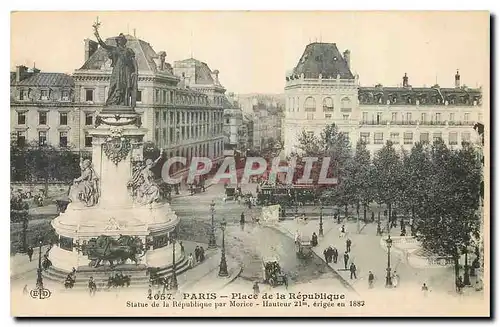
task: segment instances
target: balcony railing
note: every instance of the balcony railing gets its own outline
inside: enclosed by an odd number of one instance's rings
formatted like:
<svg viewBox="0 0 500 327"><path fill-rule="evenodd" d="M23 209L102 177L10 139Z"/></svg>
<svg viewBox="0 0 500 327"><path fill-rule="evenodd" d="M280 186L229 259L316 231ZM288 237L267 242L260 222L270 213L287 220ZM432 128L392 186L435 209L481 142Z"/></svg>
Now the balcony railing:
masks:
<svg viewBox="0 0 500 327"><path fill-rule="evenodd" d="M378 121L374 120L369 121L360 121L358 125L386 125L388 124L396 126L403 125L417 125L417 124L421 125L440 126L444 126L447 124L450 126L473 126L475 122L467 121L415 121L417 120L411 121L396 121L380 120Z"/></svg>

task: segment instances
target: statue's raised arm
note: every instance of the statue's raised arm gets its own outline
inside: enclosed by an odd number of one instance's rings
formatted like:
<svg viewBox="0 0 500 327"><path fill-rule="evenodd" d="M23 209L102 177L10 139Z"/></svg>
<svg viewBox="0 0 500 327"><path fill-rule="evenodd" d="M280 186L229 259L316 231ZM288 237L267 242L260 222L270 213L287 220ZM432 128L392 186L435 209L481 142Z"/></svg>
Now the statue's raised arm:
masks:
<svg viewBox="0 0 500 327"><path fill-rule="evenodd" d="M96 21L93 25L94 30L94 34L96 37L98 42L101 46L102 47L107 50L111 50L115 47L106 44L102 39L99 34L98 30L100 26L100 21L99 23L98 17Z"/></svg>

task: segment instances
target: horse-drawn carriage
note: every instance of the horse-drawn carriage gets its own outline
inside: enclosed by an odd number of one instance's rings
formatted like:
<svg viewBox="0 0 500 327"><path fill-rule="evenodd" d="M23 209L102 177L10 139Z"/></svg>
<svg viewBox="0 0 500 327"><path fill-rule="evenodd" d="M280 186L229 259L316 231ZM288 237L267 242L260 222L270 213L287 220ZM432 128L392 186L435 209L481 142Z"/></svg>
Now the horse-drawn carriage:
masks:
<svg viewBox="0 0 500 327"><path fill-rule="evenodd" d="M288 281L287 277L283 272L280 267L278 258L274 257L269 257L262 260L263 271L264 283L268 283L270 286L275 287L279 285L284 285L288 288Z"/></svg>
<svg viewBox="0 0 500 327"><path fill-rule="evenodd" d="M313 252L312 250L312 246L311 239L310 239L306 237L301 237L295 241L296 255L300 258L307 258L311 257Z"/></svg>

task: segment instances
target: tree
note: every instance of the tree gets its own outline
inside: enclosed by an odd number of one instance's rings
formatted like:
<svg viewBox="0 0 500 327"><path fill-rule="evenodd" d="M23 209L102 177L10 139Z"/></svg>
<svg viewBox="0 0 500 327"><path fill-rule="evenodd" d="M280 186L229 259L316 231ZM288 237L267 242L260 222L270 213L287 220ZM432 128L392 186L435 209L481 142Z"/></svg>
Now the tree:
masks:
<svg viewBox="0 0 500 327"><path fill-rule="evenodd" d="M348 166L352 151L347 137L343 133L339 132L335 124L331 124L324 127L319 136L302 131L298 139L298 147L301 151L301 155L305 157L317 157L321 160L313 169L311 176L313 180L319 177L321 167L324 159L329 157L329 177L336 177L339 183L334 187L327 190L324 194L323 198L337 203L345 207L346 217L348 213L347 210L348 206L351 202L347 191L343 185L343 182L347 174L346 167Z"/></svg>
<svg viewBox="0 0 500 327"><path fill-rule="evenodd" d="M360 231L359 219L360 211L360 206L363 205L364 211L364 220L366 223L366 208L371 197L370 194L370 175L371 165L370 154L366 147L366 143L361 140L357 142L355 154L350 160L349 158L349 163L346 168L346 172L342 186L343 195L345 198L345 202L355 205L356 208L358 228L358 234Z"/></svg>
<svg viewBox="0 0 500 327"><path fill-rule="evenodd" d="M311 133L307 133L306 131L302 131L299 135L298 140L298 149L302 151L301 155L305 157L312 157L320 155L323 151L320 140L316 135Z"/></svg>
<svg viewBox="0 0 500 327"><path fill-rule="evenodd" d="M56 148L50 145L44 145L40 146L37 142L32 142L24 146L19 146L16 144L11 144L11 180L16 181L45 181L45 190L47 191L49 181L59 181L70 182L74 178L78 176L79 170L79 153L71 151L71 148Z"/></svg>
<svg viewBox="0 0 500 327"><path fill-rule="evenodd" d="M377 178L374 180L375 198L378 203L387 205L389 221L392 216L392 208L396 201L400 198L402 166L402 163L398 154L394 148L392 141L387 141L386 145L376 153L373 161L374 169L374 174ZM388 224L388 229L390 228Z"/></svg>
<svg viewBox="0 0 500 327"><path fill-rule="evenodd" d="M480 188L478 181L481 171L481 165L472 146L464 144L462 149L453 152L445 146L444 142L440 140L433 144L431 152L431 176L427 184L427 193L422 202L415 209L415 214L417 218L417 239L421 242L423 247L436 254L452 258L454 262L455 274L458 279L459 272L459 258L465 248L470 245L472 237L479 235L480 218L477 210L479 206Z"/></svg>
<svg viewBox="0 0 500 327"><path fill-rule="evenodd" d="M409 155L404 152L402 160L403 162L403 171L400 198L399 202L403 210L411 213L411 217L415 219L415 208L419 206L424 200L428 191L431 176L431 162L429 150L424 143L419 142L414 145L411 150Z"/></svg>

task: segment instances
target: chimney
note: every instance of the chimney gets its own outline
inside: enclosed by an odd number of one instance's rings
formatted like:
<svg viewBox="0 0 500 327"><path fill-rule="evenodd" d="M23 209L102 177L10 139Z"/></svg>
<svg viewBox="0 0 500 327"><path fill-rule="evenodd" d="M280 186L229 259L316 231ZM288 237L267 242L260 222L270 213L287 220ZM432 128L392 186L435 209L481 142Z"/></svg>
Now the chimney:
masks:
<svg viewBox="0 0 500 327"><path fill-rule="evenodd" d="M456 88L460 88L460 76L459 71L457 68L457 72L455 76L455 86Z"/></svg>
<svg viewBox="0 0 500 327"><path fill-rule="evenodd" d="M218 79L219 72L218 70L214 70L213 73L215 76L215 84L219 84L219 77Z"/></svg>
<svg viewBox="0 0 500 327"><path fill-rule="evenodd" d="M98 48L98 43L94 41L89 39L86 39L84 40L85 44L85 61L87 61L95 52Z"/></svg>
<svg viewBox="0 0 500 327"><path fill-rule="evenodd" d="M346 61L348 69L352 68L350 66L350 50L345 50L343 53L344 60Z"/></svg>
<svg viewBox="0 0 500 327"><path fill-rule="evenodd" d="M21 81L25 78L27 70L27 68L26 66L20 65L21 66L16 66L16 82L20 82Z"/></svg>
<svg viewBox="0 0 500 327"><path fill-rule="evenodd" d="M159 64L158 66L159 70L163 70L165 69L165 65L166 53L165 51L161 51L158 53L159 59Z"/></svg>
<svg viewBox="0 0 500 327"><path fill-rule="evenodd" d="M33 65L33 69L32 70L34 74L37 74L41 72L41 70L37 68L36 69L35 63L34 61Z"/></svg>
<svg viewBox="0 0 500 327"><path fill-rule="evenodd" d="M403 87L408 87L408 77L406 72L405 75L403 77Z"/></svg>

